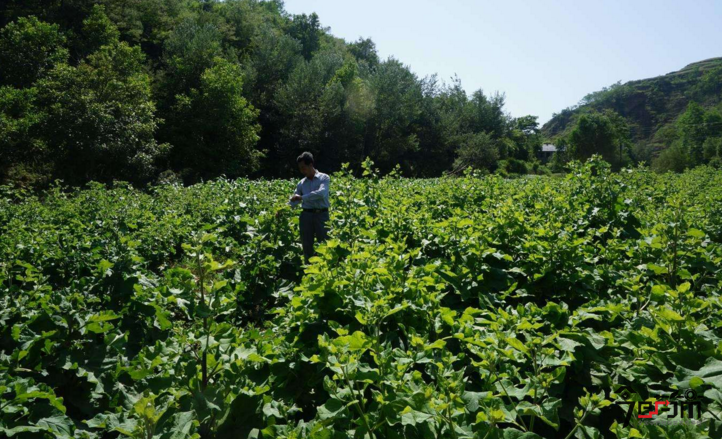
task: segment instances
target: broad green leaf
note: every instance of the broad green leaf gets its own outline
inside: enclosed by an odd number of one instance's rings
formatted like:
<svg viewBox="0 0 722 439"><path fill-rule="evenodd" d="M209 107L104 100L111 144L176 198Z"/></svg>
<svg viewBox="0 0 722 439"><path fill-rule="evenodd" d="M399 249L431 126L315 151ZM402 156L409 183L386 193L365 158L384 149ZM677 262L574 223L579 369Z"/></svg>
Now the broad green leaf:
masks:
<svg viewBox="0 0 722 439"><path fill-rule="evenodd" d="M401 413L401 424L406 425L415 426L426 422L433 418L433 416L429 414L412 409L410 406L406 406Z"/></svg>

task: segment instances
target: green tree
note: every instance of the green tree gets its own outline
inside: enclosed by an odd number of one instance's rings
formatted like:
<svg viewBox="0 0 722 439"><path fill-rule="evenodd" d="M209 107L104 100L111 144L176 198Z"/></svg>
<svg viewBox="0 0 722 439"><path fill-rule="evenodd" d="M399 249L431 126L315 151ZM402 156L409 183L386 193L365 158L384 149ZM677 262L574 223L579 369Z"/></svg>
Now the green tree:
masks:
<svg viewBox="0 0 722 439"><path fill-rule="evenodd" d="M722 137L708 137L705 141L703 146L704 152L704 158L706 162L708 162L716 158L722 158Z"/></svg>
<svg viewBox="0 0 722 439"><path fill-rule="evenodd" d="M360 38L355 42L348 45L349 50L359 62L365 62L369 67L374 68L379 65L379 58L375 44L370 38L365 39Z"/></svg>
<svg viewBox="0 0 722 439"><path fill-rule="evenodd" d="M105 7L102 5L95 5L92 10L90 16L84 20L81 34L78 45L82 56L85 56L98 50L104 46L113 44L118 41L120 37L120 33L117 27L108 17L105 12Z"/></svg>
<svg viewBox="0 0 722 439"><path fill-rule="evenodd" d="M677 144L662 151L656 159L652 163L652 168L658 172L683 172L689 165L689 156L684 148Z"/></svg>
<svg viewBox="0 0 722 439"><path fill-rule="evenodd" d="M381 171L388 172L398 163L403 155L418 151L418 138L416 132L416 123L421 112L422 92L421 85L416 76L405 66L393 58L381 63L374 73L368 78L369 88L373 97L373 109L366 123L363 156L372 158Z"/></svg>
<svg viewBox="0 0 722 439"><path fill-rule="evenodd" d="M474 133L487 132L495 139L499 139L505 136L507 131L508 119L504 113L505 97L503 94L497 93L488 97L484 94L482 90L477 90L472 95L465 108L464 115L464 128Z"/></svg>
<svg viewBox="0 0 722 439"><path fill-rule="evenodd" d="M703 152L705 164L714 161L718 164L722 158L722 115L718 109L711 109L706 112L704 120L706 131L706 138L703 144Z"/></svg>
<svg viewBox="0 0 722 439"><path fill-rule="evenodd" d="M47 144L54 159L57 176L72 184L90 180L109 181L116 179L138 182L148 181L153 176L155 162L165 147L158 145L154 137L158 122L155 116L155 107L151 97L150 78L144 71L144 57L140 48L117 42L103 47L76 67L60 64L45 78L38 82L38 106L47 110L47 117L43 127L42 137Z"/></svg>
<svg viewBox="0 0 722 439"><path fill-rule="evenodd" d="M10 86L2 86L0 90L0 181L11 180L17 183L37 184L45 181L49 175L48 163L45 145L36 135L37 130L46 115L36 107L35 101L37 90L33 88L18 89Z"/></svg>
<svg viewBox="0 0 722 439"><path fill-rule="evenodd" d="M477 169L484 169L492 171L496 168L499 157L499 152L495 141L489 133L481 132L483 133L477 133L462 135L458 140L457 160L454 163L454 170L457 171L469 167Z"/></svg>
<svg viewBox="0 0 722 439"><path fill-rule="evenodd" d="M50 24L39 21L35 16L20 18L15 22L9 24L0 31L0 85L9 85L21 88L30 86L50 71L57 64L65 62L68 57L68 52L64 46L65 38L60 32L58 24Z"/></svg>
<svg viewBox="0 0 722 439"><path fill-rule="evenodd" d="M619 167L623 160L622 150L629 145L628 129L623 118L610 110L603 113L592 112L581 115L569 135L568 141L574 158L585 160L598 153L608 162Z"/></svg>
<svg viewBox="0 0 722 439"><path fill-rule="evenodd" d="M246 71L246 81L247 94L255 105L265 113L272 113L275 109L273 105L274 96L294 69L296 65L303 61L301 54L301 44L290 36L269 25L260 27L258 34L253 37L251 45L252 50Z"/></svg>
<svg viewBox="0 0 722 439"><path fill-rule="evenodd" d="M342 160L358 165L363 157L359 153L354 159L351 152L360 150L362 132L356 124L346 105L351 95L355 95L356 63L351 57L345 59L342 53L330 50L322 50L309 62L300 62L276 95L276 101L283 123L279 145L278 155L289 168L295 166L294 158L304 149L317 154L321 159L320 164L326 167L331 166L340 167Z"/></svg>
<svg viewBox="0 0 722 439"><path fill-rule="evenodd" d="M520 160L530 160L535 158L540 151L542 143L542 137L540 133L539 125L537 116L528 115L514 119L511 123L511 128L508 134L513 146L513 150L510 155L512 158Z"/></svg>
<svg viewBox="0 0 722 439"><path fill-rule="evenodd" d="M117 28L121 36L121 40L133 45L140 45L151 63L158 64L163 54L164 42L183 19L197 15L197 8L190 8L194 5L186 0L101 0L106 15Z"/></svg>
<svg viewBox="0 0 722 439"><path fill-rule="evenodd" d="M163 88L165 97L169 102L173 102L177 94L186 92L191 89L199 86L202 74L214 64L214 60L222 55L221 34L217 27L210 23L200 24L194 19L188 17L174 29L165 41L165 49L163 57L166 65Z"/></svg>
<svg viewBox="0 0 722 439"><path fill-rule="evenodd" d="M610 120L616 137L615 142L616 149L615 154L615 161L610 162L618 168L632 163L632 147L633 145L630 133L631 129L626 118L621 116L618 112L608 109L602 113Z"/></svg>
<svg viewBox="0 0 722 439"><path fill-rule="evenodd" d="M418 127L417 131L419 142L418 151L407 154L403 160L408 164L410 175L426 177L437 176L451 169L456 155L456 145L452 136L456 133L455 129L457 125L446 100L446 87L439 83L435 75L421 80L422 92L421 110L418 120Z"/></svg>
<svg viewBox="0 0 722 439"><path fill-rule="evenodd" d="M722 113L717 109L714 108L707 111L704 117L705 131L706 137L718 137L722 136Z"/></svg>
<svg viewBox="0 0 722 439"><path fill-rule="evenodd" d="M693 89L694 96L698 99L704 99L709 96L714 96L722 92L722 65L714 68L706 70Z"/></svg>
<svg viewBox="0 0 722 439"><path fill-rule="evenodd" d="M283 143L282 134L286 122L281 114L276 96L283 86L291 73L299 63L304 62L301 52L301 43L276 27L266 23L260 26L257 33L253 36L248 57L248 61L243 64L244 72L244 94L259 112L259 122L263 134L257 148L266 152L265 166L262 171L264 175L278 176L287 171L289 168L277 166L283 159L278 155L279 147Z"/></svg>
<svg viewBox="0 0 722 439"><path fill-rule="evenodd" d="M282 129L283 139L281 148L296 156L299 150L319 151L320 142L325 130L325 116L321 100L327 87L336 73L344 64L343 58L338 54L331 52L323 52L314 57L310 62L302 62L297 65L285 83L278 91L276 97L276 102L285 122Z"/></svg>
<svg viewBox="0 0 722 439"><path fill-rule="evenodd" d="M700 105L695 102L690 102L687 107L686 111L679 117L677 124L680 134L682 146L686 151L689 156L690 165L695 166L703 163L704 154L703 149L703 145L708 132L705 123L705 111Z"/></svg>
<svg viewBox="0 0 722 439"><path fill-rule="evenodd" d="M213 66L209 68L201 75L199 88L192 89L186 94L178 95L173 114L171 137L173 147L172 162L175 168L182 171L187 180L209 179L223 175L232 178L249 175L257 169L262 154L255 149L260 128L257 122L258 112L242 95L243 86L241 69L238 65L221 58L215 58Z"/></svg>
<svg viewBox="0 0 722 439"><path fill-rule="evenodd" d="M293 16L289 31L290 35L301 43L303 56L306 60L310 60L314 54L320 47L321 36L323 32L320 23L318 15L315 12L309 15L303 14Z"/></svg>

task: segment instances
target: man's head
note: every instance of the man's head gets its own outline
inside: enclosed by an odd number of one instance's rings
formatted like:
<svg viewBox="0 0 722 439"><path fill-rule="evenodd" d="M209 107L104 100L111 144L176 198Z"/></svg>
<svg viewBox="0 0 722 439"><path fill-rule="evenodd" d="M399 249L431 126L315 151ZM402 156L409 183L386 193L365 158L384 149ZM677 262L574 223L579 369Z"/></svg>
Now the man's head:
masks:
<svg viewBox="0 0 722 439"><path fill-rule="evenodd" d="M309 152L303 152L297 159L298 166L301 173L308 178L312 178L315 174L314 160L313 155Z"/></svg>

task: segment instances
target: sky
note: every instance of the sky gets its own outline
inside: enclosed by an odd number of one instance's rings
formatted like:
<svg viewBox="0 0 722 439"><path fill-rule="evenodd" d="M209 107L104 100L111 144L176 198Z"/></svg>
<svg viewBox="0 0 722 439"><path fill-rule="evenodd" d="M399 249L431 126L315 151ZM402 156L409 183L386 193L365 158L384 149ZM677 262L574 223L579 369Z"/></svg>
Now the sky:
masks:
<svg viewBox="0 0 722 439"><path fill-rule="evenodd" d="M474 0L285 0L285 9L292 14L317 12L323 27L328 27L333 35L351 42L361 37L373 39L382 60L392 56L406 65L420 77L435 74L447 83L456 74L468 93L481 89L488 94L498 91L506 95L506 109L512 116L537 115L541 124L550 119L553 114L577 103L587 94L619 81L623 82L657 76L678 70L690 63L722 55L722 0L594 0L496 1Z"/></svg>

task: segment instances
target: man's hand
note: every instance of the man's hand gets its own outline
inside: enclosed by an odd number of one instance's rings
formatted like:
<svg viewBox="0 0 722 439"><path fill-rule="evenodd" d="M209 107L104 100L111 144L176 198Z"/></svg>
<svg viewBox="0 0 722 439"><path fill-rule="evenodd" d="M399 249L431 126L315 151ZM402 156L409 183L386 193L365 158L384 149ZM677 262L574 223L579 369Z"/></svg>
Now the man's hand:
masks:
<svg viewBox="0 0 722 439"><path fill-rule="evenodd" d="M290 201L293 202L300 201L302 200L302 196L297 194L295 194L291 197Z"/></svg>

